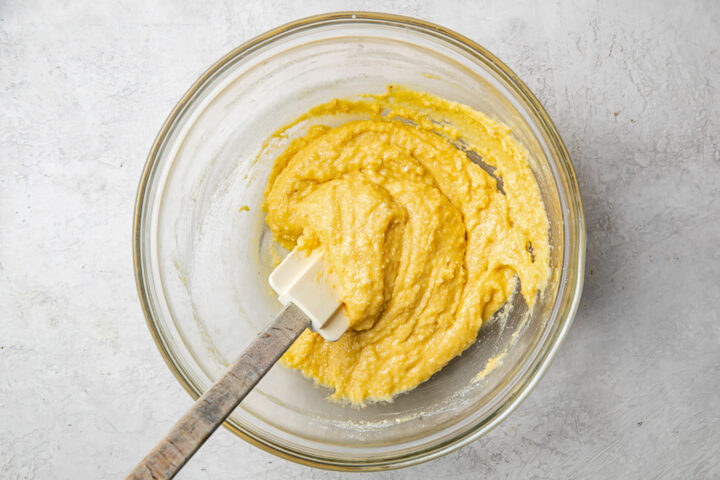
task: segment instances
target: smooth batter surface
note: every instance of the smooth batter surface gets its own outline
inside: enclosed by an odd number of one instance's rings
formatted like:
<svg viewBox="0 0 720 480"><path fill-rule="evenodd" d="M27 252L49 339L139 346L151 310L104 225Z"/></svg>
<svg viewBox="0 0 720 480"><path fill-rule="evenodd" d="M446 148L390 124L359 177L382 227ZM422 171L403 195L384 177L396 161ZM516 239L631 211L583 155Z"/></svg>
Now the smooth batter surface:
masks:
<svg viewBox="0 0 720 480"><path fill-rule="evenodd" d="M287 248L322 249L324 260L334 275L350 320L350 330L334 344L306 330L282 358L284 363L334 390L333 398L363 405L367 401L388 400L428 379L474 342L479 328L506 301L519 277L522 295L530 306L548 279L548 223L538 188L522 149L513 141L509 129L467 106L398 87L389 87L388 94L349 100L335 100L315 108L294 124L320 117L349 120L334 127L315 125L303 137L292 142L276 161L266 193L267 222L277 241ZM455 145L476 152L502 181L502 193L495 180Z"/></svg>

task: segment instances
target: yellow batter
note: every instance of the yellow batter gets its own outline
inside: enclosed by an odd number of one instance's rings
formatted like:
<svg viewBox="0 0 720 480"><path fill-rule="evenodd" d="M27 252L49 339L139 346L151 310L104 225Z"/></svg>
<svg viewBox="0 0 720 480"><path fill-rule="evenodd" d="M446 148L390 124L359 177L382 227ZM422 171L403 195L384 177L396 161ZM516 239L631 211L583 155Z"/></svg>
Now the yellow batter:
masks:
<svg viewBox="0 0 720 480"><path fill-rule="evenodd" d="M333 398L361 405L368 401L388 400L426 380L474 342L480 326L507 300L519 276L522 295L530 306L548 279L548 222L538 187L525 158L526 152L514 142L509 129L469 107L426 94L391 85L385 95L370 95L357 99L334 100L311 110L292 125L318 118L347 121L334 127L314 125L304 137L293 141L275 162L266 193L266 220L277 241L287 248L322 249L324 260L335 277L350 320L350 329L338 342L331 343L306 330L282 358L284 363L334 390ZM493 178L454 145L476 152L502 179L502 193Z"/></svg>

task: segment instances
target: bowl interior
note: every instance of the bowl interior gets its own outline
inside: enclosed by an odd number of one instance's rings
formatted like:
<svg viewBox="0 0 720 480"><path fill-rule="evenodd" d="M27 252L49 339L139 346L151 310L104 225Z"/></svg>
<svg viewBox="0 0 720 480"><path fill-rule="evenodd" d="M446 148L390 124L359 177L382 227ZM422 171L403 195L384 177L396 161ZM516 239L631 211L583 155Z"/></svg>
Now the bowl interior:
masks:
<svg viewBox="0 0 720 480"><path fill-rule="evenodd" d="M309 125L305 123L293 127L288 138L263 146L264 139L309 109L332 98L383 92L391 82L464 103L512 127L516 140L526 148L544 200L550 224L551 280L531 314L518 294L509 316L498 316L482 328L475 344L427 382L389 402L358 409L326 401L329 391L297 373L276 365L228 420L248 436L272 448L295 456L349 464L397 459L445 444L489 422L532 381L538 359L563 320L554 311L562 282L565 245L563 188L547 138L534 112L488 58L485 62L463 45L423 29L387 22L350 20L299 26L229 55L200 80L165 127L143 195L140 235L143 286L152 322L162 348L189 389L196 393L206 390L260 330L281 308L266 279L281 248L274 246L260 205L274 158L291 139L303 134ZM491 359L501 356L502 362L481 379L477 378Z"/></svg>

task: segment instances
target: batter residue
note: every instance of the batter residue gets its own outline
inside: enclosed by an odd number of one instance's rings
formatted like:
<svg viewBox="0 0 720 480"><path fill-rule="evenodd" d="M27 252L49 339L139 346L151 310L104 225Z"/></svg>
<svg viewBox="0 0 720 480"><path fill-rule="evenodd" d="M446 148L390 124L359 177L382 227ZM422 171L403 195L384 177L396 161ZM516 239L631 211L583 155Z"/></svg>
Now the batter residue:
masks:
<svg viewBox="0 0 720 480"><path fill-rule="evenodd" d="M387 94L337 100L316 107L293 124L315 118L345 118L349 120L337 126L312 125L304 137L294 140L275 162L266 193L267 223L277 241L287 248L321 249L326 264L336 278L350 321L350 330L336 343L327 342L318 335L306 330L282 358L284 364L335 390L333 398L361 405L368 401L388 400L428 379L475 341L479 327L506 301L519 277L522 294L530 307L549 276L547 218L537 184L527 163L525 151L512 139L510 129L467 106L399 87L389 87ZM503 180L500 190L495 179L467 156L470 149Z"/></svg>

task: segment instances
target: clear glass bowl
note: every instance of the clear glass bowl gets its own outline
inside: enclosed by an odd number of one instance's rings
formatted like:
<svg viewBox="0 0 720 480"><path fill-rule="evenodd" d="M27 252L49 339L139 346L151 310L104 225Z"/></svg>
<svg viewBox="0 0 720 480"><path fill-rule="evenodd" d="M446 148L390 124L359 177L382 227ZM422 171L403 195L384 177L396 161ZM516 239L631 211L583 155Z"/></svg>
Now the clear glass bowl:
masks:
<svg viewBox="0 0 720 480"><path fill-rule="evenodd" d="M296 372L276 365L226 422L227 427L251 443L290 460L330 469L385 469L410 465L443 455L483 435L509 414L533 388L558 348L571 323L581 294L585 248L585 230L579 191L568 154L552 122L535 97L507 66L474 42L444 28L415 19L373 13L337 13L305 19L273 30L235 49L206 71L181 99L164 124L151 151L139 187L134 228L134 258L138 290L150 329L170 369L193 397L198 397L281 308L265 280L273 265L269 249L272 241L260 206L274 155L284 144L273 145L256 161L265 138L318 103L361 93L382 93L388 83L400 84L469 105L512 127L515 138L527 149L550 218L551 282L530 315L520 302L506 321L491 321L480 330L477 343L425 383L389 402L358 409L326 401L329 392ZM504 361L479 381L474 380L489 360L505 351ZM291 136L305 132L299 127Z"/></svg>

